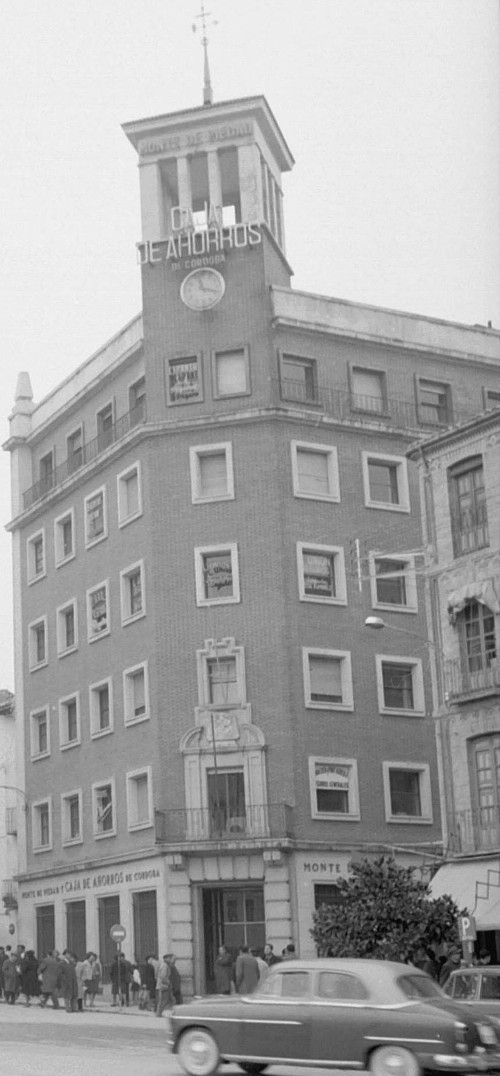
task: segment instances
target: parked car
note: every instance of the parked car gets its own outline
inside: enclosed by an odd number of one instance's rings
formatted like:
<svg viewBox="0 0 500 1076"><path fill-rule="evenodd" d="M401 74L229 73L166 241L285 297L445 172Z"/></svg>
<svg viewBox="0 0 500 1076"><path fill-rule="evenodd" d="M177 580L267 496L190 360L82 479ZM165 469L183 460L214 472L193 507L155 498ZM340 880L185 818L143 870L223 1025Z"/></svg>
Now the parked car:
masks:
<svg viewBox="0 0 500 1076"><path fill-rule="evenodd" d="M492 965L481 965L474 967L464 967L452 972L443 988L446 995L455 1000L468 1003L473 1003L486 1014L500 1019L500 966Z"/></svg>
<svg viewBox="0 0 500 1076"><path fill-rule="evenodd" d="M189 1076L211 1076L222 1062L236 1062L245 1073L259 1074L271 1065L294 1065L323 1068L369 1069L373 1076L417 1076L422 1072L474 1073L500 1070L500 1047L494 1022L473 1005L464 1005L446 996L432 978L412 966L383 961L351 959L319 959L275 964L254 993L248 996L217 996L196 1000L175 1008L168 1020L167 1042Z"/></svg>

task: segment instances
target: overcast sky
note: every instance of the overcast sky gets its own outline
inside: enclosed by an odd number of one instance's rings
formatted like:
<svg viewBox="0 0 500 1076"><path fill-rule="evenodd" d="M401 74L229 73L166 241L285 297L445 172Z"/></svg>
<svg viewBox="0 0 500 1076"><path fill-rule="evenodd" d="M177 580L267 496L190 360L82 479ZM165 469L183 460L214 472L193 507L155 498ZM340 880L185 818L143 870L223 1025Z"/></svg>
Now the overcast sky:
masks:
<svg viewBox="0 0 500 1076"><path fill-rule="evenodd" d="M210 59L215 101L264 93L298 163L284 181L287 248L295 288L460 321L500 324L500 193L499 10L497 0L207 0L206 6L218 24L210 28ZM2 300L0 386L5 441L18 371L27 370L38 401L141 309L140 282L134 243L140 238L137 157L122 132L120 123L202 104L202 44L191 28L200 0L3 0L0 12L0 102L3 151L0 172L0 264ZM0 532L0 574L3 615L0 627L0 686L13 689L9 535ZM0 457L0 500L3 524L10 518L9 456Z"/></svg>

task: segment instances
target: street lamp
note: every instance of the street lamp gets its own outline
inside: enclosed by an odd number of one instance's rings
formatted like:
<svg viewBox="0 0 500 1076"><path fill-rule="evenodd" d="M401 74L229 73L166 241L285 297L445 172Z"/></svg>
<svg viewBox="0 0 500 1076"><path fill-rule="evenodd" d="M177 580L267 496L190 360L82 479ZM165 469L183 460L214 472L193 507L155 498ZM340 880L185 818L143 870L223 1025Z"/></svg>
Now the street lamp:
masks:
<svg viewBox="0 0 500 1076"><path fill-rule="evenodd" d="M420 640L426 645L430 647L438 653L445 659L447 659L446 653L432 640L423 634L406 629L399 625L389 624L382 618L377 616L367 616L364 622L364 626L376 630L387 628Z"/></svg>

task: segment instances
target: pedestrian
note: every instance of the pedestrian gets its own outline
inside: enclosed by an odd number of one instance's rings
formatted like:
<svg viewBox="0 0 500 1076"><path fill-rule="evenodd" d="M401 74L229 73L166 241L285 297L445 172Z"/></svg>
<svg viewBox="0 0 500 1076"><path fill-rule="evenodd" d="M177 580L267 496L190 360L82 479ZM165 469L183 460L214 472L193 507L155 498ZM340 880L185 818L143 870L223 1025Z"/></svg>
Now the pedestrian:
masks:
<svg viewBox="0 0 500 1076"><path fill-rule="evenodd" d="M425 957L420 968L437 981L439 981L441 971L441 967L432 948L426 946L425 953Z"/></svg>
<svg viewBox="0 0 500 1076"><path fill-rule="evenodd" d="M4 961L3 966L3 971L4 989L6 1002L13 1005L16 1000L20 983L20 977L18 969L18 961L17 954L11 951L8 956Z"/></svg>
<svg viewBox="0 0 500 1076"><path fill-rule="evenodd" d="M3 964L7 957L7 955L4 947L0 945L0 999L4 993L3 970Z"/></svg>
<svg viewBox="0 0 500 1076"><path fill-rule="evenodd" d="M158 962L155 956L151 954L146 957L144 964L140 966L141 978L141 991L139 1004L140 1008L145 1009L152 1008L154 1012L156 1008L156 979Z"/></svg>
<svg viewBox="0 0 500 1076"><path fill-rule="evenodd" d="M257 961L259 969L259 983L263 982L267 975L269 970L268 965L260 954L259 950L253 947L250 951Z"/></svg>
<svg viewBox="0 0 500 1076"><path fill-rule="evenodd" d="M62 955L62 959L60 965L60 971L61 993L64 998L66 1011L69 1013L77 1011L78 987L78 982L76 972L76 961L71 951L65 949Z"/></svg>
<svg viewBox="0 0 500 1076"><path fill-rule="evenodd" d="M85 984L84 980L85 968L85 960L76 959L75 964L75 970L76 974L78 991L77 996L77 1008L79 1012L83 1011L85 991Z"/></svg>
<svg viewBox="0 0 500 1076"><path fill-rule="evenodd" d="M252 993L258 984L259 980L259 967L256 958L249 951L248 945L241 945L239 954L236 959L235 968L235 983L237 992L241 995L247 995Z"/></svg>
<svg viewBox="0 0 500 1076"><path fill-rule="evenodd" d="M446 960L442 965L440 974L439 983L441 986L445 985L452 971L456 970L460 967L461 959L461 953L459 948L457 947L451 949Z"/></svg>
<svg viewBox="0 0 500 1076"><path fill-rule="evenodd" d="M219 948L214 967L215 975L216 992L220 994L229 995L231 992L231 986L233 982L233 967L234 963L233 956L223 943Z"/></svg>
<svg viewBox="0 0 500 1076"><path fill-rule="evenodd" d="M491 963L491 955L488 949L482 948L479 953L478 965L486 966Z"/></svg>
<svg viewBox="0 0 500 1076"><path fill-rule="evenodd" d="M91 974L90 986L87 987L87 995L89 1003L89 1007L93 1009L96 996L100 993L100 989L102 977L102 966L100 960L95 952L90 952Z"/></svg>
<svg viewBox="0 0 500 1076"><path fill-rule="evenodd" d="M274 954L274 949L272 943L266 943L264 947L264 959L269 968L280 961L280 958Z"/></svg>
<svg viewBox="0 0 500 1076"><path fill-rule="evenodd" d="M141 986L141 977L139 969L136 963L132 969L132 981L131 985L132 995L132 1003L134 1006L138 1004L139 994Z"/></svg>
<svg viewBox="0 0 500 1076"><path fill-rule="evenodd" d="M181 987L181 980L179 972L176 966L176 958L174 954L168 954L168 962L170 970L170 980L171 992L174 1003L179 1005L183 1003Z"/></svg>
<svg viewBox="0 0 500 1076"><path fill-rule="evenodd" d="M112 995L112 1000L111 1005L115 1006L120 1004L121 986L121 964L119 965L119 954L115 952L110 968L110 976Z"/></svg>
<svg viewBox="0 0 500 1076"><path fill-rule="evenodd" d="M286 947L283 952L283 959L287 961L296 959L296 951L294 943L288 943Z"/></svg>
<svg viewBox="0 0 500 1076"><path fill-rule="evenodd" d="M27 950L24 954L20 964L20 992L24 994L26 1006L29 1006L33 997L38 997L40 992L39 988L38 971L39 963L33 950Z"/></svg>
<svg viewBox="0 0 500 1076"><path fill-rule="evenodd" d="M127 960L124 953L120 953L120 974L121 996L121 1004L122 1006L126 1005L128 1007L130 1002L129 995L133 977L133 970L131 962Z"/></svg>
<svg viewBox="0 0 500 1076"><path fill-rule="evenodd" d="M38 969L38 973L41 978L41 998L40 1003L41 1007L45 1007L49 997L52 999L52 1004L55 1009L59 1008L59 1004L58 993L61 981L59 954L55 948L54 950L49 950L46 956L41 962Z"/></svg>
<svg viewBox="0 0 500 1076"><path fill-rule="evenodd" d="M173 1008L173 997L171 987L171 966L169 962L169 958L171 954L165 954L159 964L157 973L156 984L156 1016L161 1017L165 1008Z"/></svg>

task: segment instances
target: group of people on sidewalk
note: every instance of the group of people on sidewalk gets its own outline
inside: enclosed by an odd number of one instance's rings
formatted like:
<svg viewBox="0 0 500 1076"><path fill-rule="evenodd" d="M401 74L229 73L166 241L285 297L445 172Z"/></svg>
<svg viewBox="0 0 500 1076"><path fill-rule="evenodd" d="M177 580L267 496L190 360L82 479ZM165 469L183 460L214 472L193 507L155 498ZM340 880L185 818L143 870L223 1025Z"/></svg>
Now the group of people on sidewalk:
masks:
<svg viewBox="0 0 500 1076"><path fill-rule="evenodd" d="M235 992L244 995L252 993L267 974L270 967L282 960L289 960L297 958L294 944L290 942L282 952L281 958L274 955L274 949L272 943L266 943L262 955L258 949L242 945L236 958L233 954L224 944L219 947L218 955L215 961L215 983L217 993L228 994Z"/></svg>
<svg viewBox="0 0 500 1076"><path fill-rule="evenodd" d="M60 1008L60 997L64 1002L66 1011L71 1012L83 1011L84 1007L92 1008L99 989L102 976L102 969L96 953L88 952L82 961L68 949L65 949L61 957L57 949L48 951L45 957L39 962L33 950L26 950L25 946L19 944L14 951L11 947L0 948L0 996L9 1004L15 1004L20 996L24 996L26 1006L30 1006L32 999L37 999L41 1007L45 1007L50 998L54 1008Z"/></svg>

